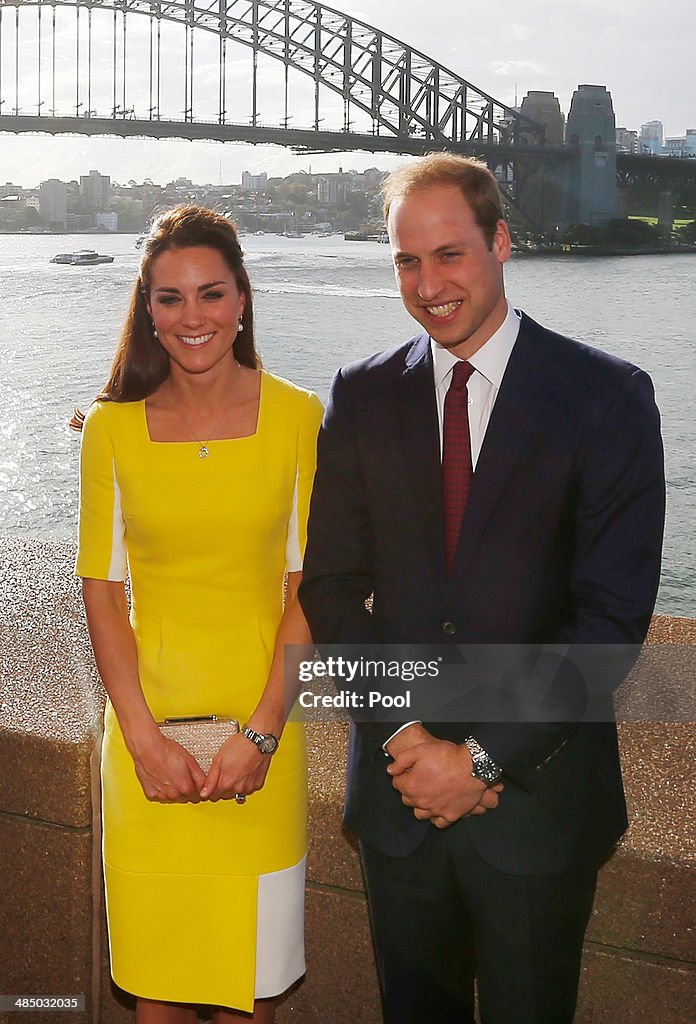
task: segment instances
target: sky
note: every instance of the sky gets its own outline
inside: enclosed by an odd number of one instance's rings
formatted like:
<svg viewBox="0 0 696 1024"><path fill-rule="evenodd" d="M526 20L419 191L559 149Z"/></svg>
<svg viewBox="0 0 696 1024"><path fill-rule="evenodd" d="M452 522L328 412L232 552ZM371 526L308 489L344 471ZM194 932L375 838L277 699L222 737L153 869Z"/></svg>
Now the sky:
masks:
<svg viewBox="0 0 696 1024"><path fill-rule="evenodd" d="M533 88L555 92L566 115L575 88L580 84L606 85L612 94L617 126L638 129L645 121L661 119L667 136L678 136L696 125L696 79L693 50L696 33L696 3L692 0L536 0L501 0L484 4L463 0L431 0L426 4L406 0L336 0L331 6L362 20L415 47L497 99L511 105ZM400 158L368 153L298 156L281 147L161 140L114 139L1 133L0 138L0 180L32 188L50 176L70 181L95 168L120 183L148 178L161 184L183 175L198 183L238 183L244 170L282 176L301 169L319 172L393 166ZM272 119L281 92L279 63L260 65L260 84L269 91L260 100L262 119ZM6 28L11 10L5 9L2 86L5 112L14 105L13 42ZM248 93L248 50L238 45L230 49L230 90L241 97ZM197 87L199 97L209 84L212 97L217 51L211 36L209 52L202 46L198 61ZM26 71L20 108L30 114L36 89L34 64L28 58L19 65ZM73 51L59 54L59 67L64 67L66 96L75 89L69 78ZM310 96L301 98L301 85L293 104L297 124L308 122L298 115ZM170 66L174 75L179 54L172 35ZM104 68L109 67L110 43L103 48ZM174 111L184 103L178 96L170 94ZM139 66L137 42L133 44L134 66ZM65 40L75 37L66 20ZM59 15L74 18L74 12L63 10ZM145 30L147 19L135 19ZM101 59L95 48L95 66Z"/></svg>

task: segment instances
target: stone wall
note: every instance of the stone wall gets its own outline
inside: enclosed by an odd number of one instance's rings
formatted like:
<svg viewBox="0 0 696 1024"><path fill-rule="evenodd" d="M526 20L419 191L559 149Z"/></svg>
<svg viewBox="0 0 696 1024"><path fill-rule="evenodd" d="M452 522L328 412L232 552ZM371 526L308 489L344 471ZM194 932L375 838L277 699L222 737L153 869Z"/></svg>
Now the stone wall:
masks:
<svg viewBox="0 0 696 1024"><path fill-rule="evenodd" d="M103 694L93 665L68 546L45 542L1 540L0 682L0 994L85 994L86 1013L32 1014L32 1023L81 1021L96 1024L133 1024L132 1000L114 989L109 979L99 856L98 752ZM694 876L694 738L688 724L624 724L620 736L632 827L603 871L586 945L577 1024L646 1024L690 1024L696 999L693 912L688 909ZM310 847L307 900L308 975L284 1000L278 1016L280 1024L378 1024L379 1002L363 885L354 842L340 824L347 729L341 725L309 726L310 784ZM652 642L679 644L696 643L696 621L657 617L650 632ZM694 686L688 660L666 681L676 694ZM0 1012L0 1024L22 1018Z"/></svg>

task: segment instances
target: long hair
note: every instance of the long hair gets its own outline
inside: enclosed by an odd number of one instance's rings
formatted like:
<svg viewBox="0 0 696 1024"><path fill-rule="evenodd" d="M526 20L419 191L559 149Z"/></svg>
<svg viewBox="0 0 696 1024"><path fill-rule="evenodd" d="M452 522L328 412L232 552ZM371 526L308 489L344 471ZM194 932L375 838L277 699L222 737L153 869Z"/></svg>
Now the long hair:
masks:
<svg viewBox="0 0 696 1024"><path fill-rule="evenodd" d="M150 292L153 262L164 252L176 248L204 246L218 250L235 278L238 288L245 298L241 332L236 335L233 345L233 355L239 364L256 369L262 365L255 348L253 326L253 305L251 288L234 222L219 214L197 205L180 205L160 215L153 223L145 240L139 272L107 382L96 398L101 401L125 402L141 400L154 393L170 373L169 357L157 338L147 307ZM76 409L70 425L79 431L85 416Z"/></svg>

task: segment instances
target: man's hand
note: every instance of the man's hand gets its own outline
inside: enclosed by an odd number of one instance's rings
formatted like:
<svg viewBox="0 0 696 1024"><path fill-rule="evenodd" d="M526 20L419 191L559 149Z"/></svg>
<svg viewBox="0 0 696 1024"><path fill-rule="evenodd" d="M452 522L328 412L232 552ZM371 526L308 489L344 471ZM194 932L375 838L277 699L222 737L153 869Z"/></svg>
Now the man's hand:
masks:
<svg viewBox="0 0 696 1024"><path fill-rule="evenodd" d="M394 786L401 795L404 805L414 808L415 818L429 820L438 828L445 828L465 816L484 813L488 810L497 807L503 786L499 783L490 787L472 775L472 759L467 747L431 737L422 726L413 726L398 735L389 745L390 753L394 742L413 729L420 728L428 738L411 746L405 746L396 756L394 762L387 767L387 771L392 777Z"/></svg>
<svg viewBox="0 0 696 1024"><path fill-rule="evenodd" d="M400 753L417 744L434 739L428 731L420 722L414 722L401 730L386 743L386 751L392 758L396 759Z"/></svg>

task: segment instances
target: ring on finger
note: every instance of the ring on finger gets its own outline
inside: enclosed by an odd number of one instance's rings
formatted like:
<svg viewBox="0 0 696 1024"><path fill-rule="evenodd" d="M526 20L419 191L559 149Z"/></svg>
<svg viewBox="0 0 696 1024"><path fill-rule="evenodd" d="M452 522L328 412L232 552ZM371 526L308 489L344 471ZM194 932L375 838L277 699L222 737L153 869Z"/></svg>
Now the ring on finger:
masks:
<svg viewBox="0 0 696 1024"><path fill-rule="evenodd" d="M234 797L235 801L239 804L241 805L245 803L247 798L246 795L236 793Z"/></svg>

